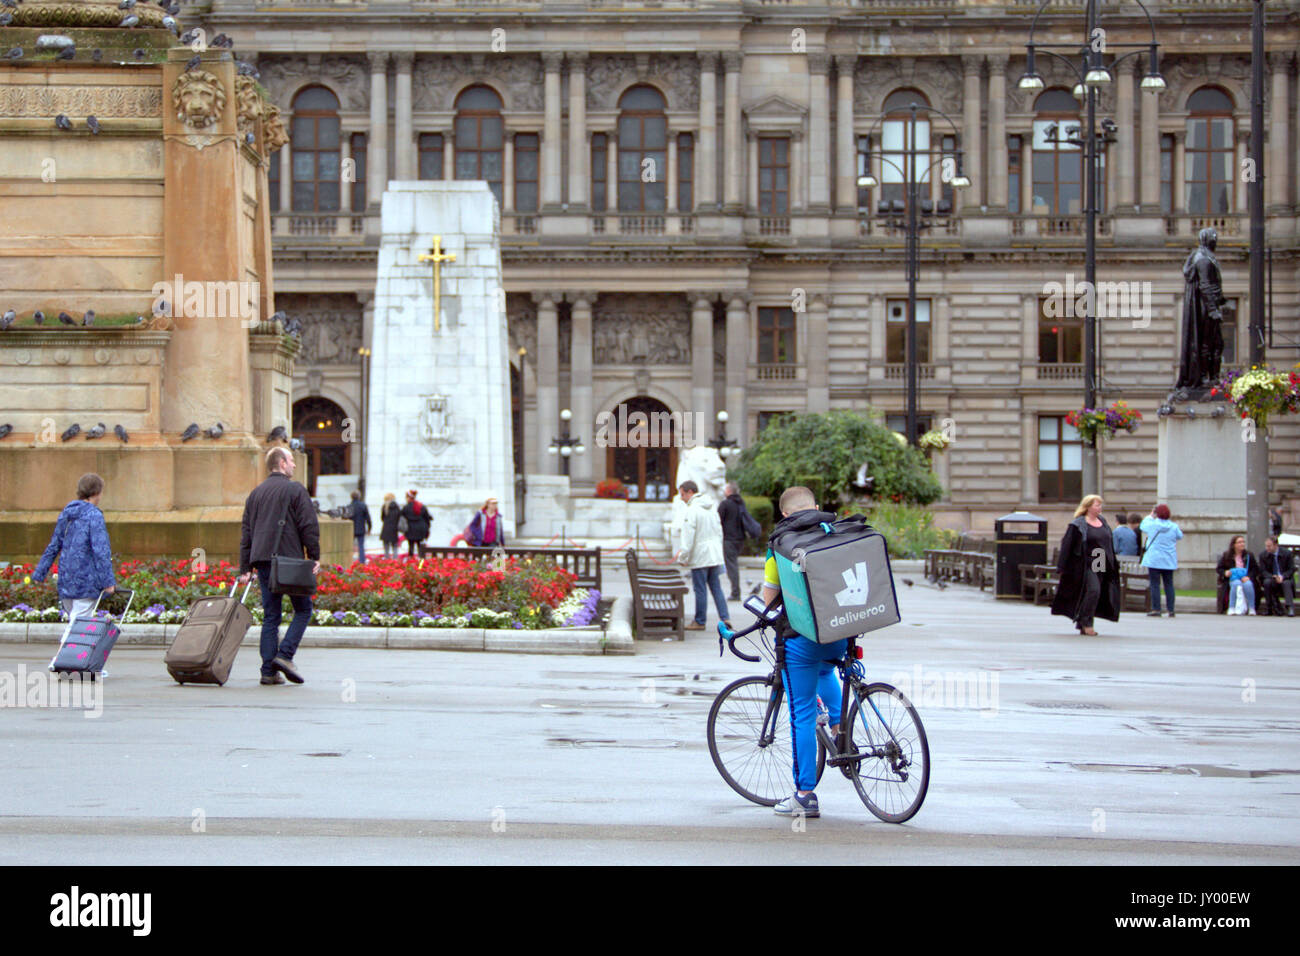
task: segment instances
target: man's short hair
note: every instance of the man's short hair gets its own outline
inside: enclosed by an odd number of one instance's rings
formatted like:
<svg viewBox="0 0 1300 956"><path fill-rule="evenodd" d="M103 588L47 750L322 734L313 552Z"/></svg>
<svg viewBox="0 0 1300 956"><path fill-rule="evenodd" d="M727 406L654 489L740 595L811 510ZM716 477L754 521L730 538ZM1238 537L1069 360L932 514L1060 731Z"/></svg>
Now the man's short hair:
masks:
<svg viewBox="0 0 1300 956"><path fill-rule="evenodd" d="M280 469L280 463L291 456L291 452L287 449L283 447L274 447L266 454L266 461L268 473L277 473Z"/></svg>
<svg viewBox="0 0 1300 956"><path fill-rule="evenodd" d="M1128 514L1128 525L1132 527L1136 527L1140 525L1142 518L1142 516L1135 512Z"/></svg>
<svg viewBox="0 0 1300 956"><path fill-rule="evenodd" d="M724 487L724 494L727 495L737 494L739 490L735 482L727 482Z"/></svg>
<svg viewBox="0 0 1300 956"><path fill-rule="evenodd" d="M1128 522L1128 515L1124 512L1121 511L1116 513L1116 520L1118 525L1126 525Z"/></svg>
<svg viewBox="0 0 1300 956"><path fill-rule="evenodd" d="M77 497L81 500L89 500L102 492L104 485L103 479L98 475L94 473L86 473L79 479L77 489Z"/></svg>
<svg viewBox="0 0 1300 956"><path fill-rule="evenodd" d="M688 491L693 495L699 493L698 485L692 480L688 480L679 485L679 493L683 491Z"/></svg>
<svg viewBox="0 0 1300 956"><path fill-rule="evenodd" d="M813 492L809 488L802 486L792 486L783 492L779 501L779 508L783 515L787 515L804 510L815 509L817 505Z"/></svg>
<svg viewBox="0 0 1300 956"><path fill-rule="evenodd" d="M1277 537L1272 535L1266 536L1266 543L1271 542L1276 545L1279 543Z"/></svg>

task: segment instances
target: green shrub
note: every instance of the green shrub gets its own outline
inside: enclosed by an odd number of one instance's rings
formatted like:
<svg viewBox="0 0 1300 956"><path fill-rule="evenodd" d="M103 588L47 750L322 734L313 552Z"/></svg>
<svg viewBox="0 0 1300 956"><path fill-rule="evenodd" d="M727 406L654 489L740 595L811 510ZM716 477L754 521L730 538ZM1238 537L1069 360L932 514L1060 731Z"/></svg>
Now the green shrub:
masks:
<svg viewBox="0 0 1300 956"><path fill-rule="evenodd" d="M843 509L840 515L857 514L866 514L870 524L887 538L891 558L922 558L926 550L950 548L957 537L956 531L934 527L933 514L923 507L885 501L875 503L868 510L857 506Z"/></svg>
<svg viewBox="0 0 1300 956"><path fill-rule="evenodd" d="M803 474L794 476L794 484L806 487L811 491L818 507L824 509L827 503L826 498L826 483L824 477L820 475ZM835 506L832 502L832 511Z"/></svg>
<svg viewBox="0 0 1300 956"><path fill-rule="evenodd" d="M770 498L758 495L742 495L743 500L746 507L762 528L762 535L760 539L746 538L741 554L746 555L756 555L765 553L767 537L771 532L776 520L776 512L774 504Z"/></svg>

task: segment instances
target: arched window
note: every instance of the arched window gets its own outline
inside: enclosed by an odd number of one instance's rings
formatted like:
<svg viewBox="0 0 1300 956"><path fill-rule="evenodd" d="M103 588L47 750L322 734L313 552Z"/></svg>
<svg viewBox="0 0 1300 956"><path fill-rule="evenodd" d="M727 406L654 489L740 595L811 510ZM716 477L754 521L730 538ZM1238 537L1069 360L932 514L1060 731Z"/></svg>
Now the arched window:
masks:
<svg viewBox="0 0 1300 956"><path fill-rule="evenodd" d="M650 85L633 86L623 94L619 101L620 114L618 124L618 209L622 212L661 212L666 209L667 149L667 123L665 112L666 103L662 94Z"/></svg>
<svg viewBox="0 0 1300 956"><path fill-rule="evenodd" d="M882 107L884 119L881 125L881 157L880 200L903 202L906 209L905 171L907 150L915 149L913 176L917 183L929 183L930 151L930 124L928 114L919 111L913 126L910 107L913 103L923 107L929 107L928 98L921 91L914 89L899 89L888 95ZM922 199L928 198L928 189L922 191Z"/></svg>
<svg viewBox="0 0 1300 956"><path fill-rule="evenodd" d="M1233 197L1234 103L1227 93L1216 87L1202 87L1194 92L1188 100L1188 118L1186 122L1186 170L1185 195L1187 212L1194 214L1226 214L1232 209Z"/></svg>
<svg viewBox="0 0 1300 956"><path fill-rule="evenodd" d="M456 98L455 141L455 180L486 180L499 204L503 209L503 156L504 126L501 112L503 104L499 95L489 87L480 85L467 88Z"/></svg>
<svg viewBox="0 0 1300 956"><path fill-rule="evenodd" d="M652 397L641 395L629 399L610 412L609 423L620 430L616 440L606 447L606 476L620 480L627 487L629 501L668 502L672 497L677 469L677 439L675 417L666 405Z"/></svg>
<svg viewBox="0 0 1300 956"><path fill-rule="evenodd" d="M1080 129L1079 103L1067 89L1058 88L1044 91L1035 101L1035 117L1033 125L1032 176L1033 199L1031 209L1026 212L1057 216L1083 213L1084 196L1083 181L1083 152L1081 147L1062 141L1073 137L1070 131Z"/></svg>
<svg viewBox="0 0 1300 956"><path fill-rule="evenodd" d="M316 492L316 478L320 475L350 475L352 443L343 440L343 424L346 414L342 408L327 398L316 396L299 400L293 404L293 434L303 441L304 451L308 458L308 492L314 496Z"/></svg>
<svg viewBox="0 0 1300 956"><path fill-rule="evenodd" d="M292 190L292 207L294 211L307 212L312 211L331 212L340 210L340 125L337 113L339 104L335 95L327 88L318 86L304 89L293 100L291 143L293 181Z"/></svg>

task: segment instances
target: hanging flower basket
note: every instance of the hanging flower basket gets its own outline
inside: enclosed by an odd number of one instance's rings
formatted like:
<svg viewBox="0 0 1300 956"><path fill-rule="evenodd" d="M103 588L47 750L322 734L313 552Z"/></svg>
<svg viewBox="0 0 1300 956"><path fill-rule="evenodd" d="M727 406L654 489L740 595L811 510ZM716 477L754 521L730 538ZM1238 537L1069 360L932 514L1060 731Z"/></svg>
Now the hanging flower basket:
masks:
<svg viewBox="0 0 1300 956"><path fill-rule="evenodd" d="M1242 419L1252 419L1258 429L1265 429L1270 416L1300 413L1300 376L1294 371L1286 372L1253 366L1250 370L1242 372L1233 371L1211 390L1211 396L1224 398L1230 401Z"/></svg>
<svg viewBox="0 0 1300 956"><path fill-rule="evenodd" d="M932 453L942 454L952 441L941 430L933 429L921 435L918 441L919 448L928 455Z"/></svg>
<svg viewBox="0 0 1300 956"><path fill-rule="evenodd" d="M1075 428L1085 442L1092 442L1097 435L1104 432L1107 438L1113 438L1118 430L1122 430L1131 433L1137 430L1142 418L1141 413L1130 407L1122 399L1107 407L1098 409L1086 408L1070 412L1066 417L1066 423Z"/></svg>

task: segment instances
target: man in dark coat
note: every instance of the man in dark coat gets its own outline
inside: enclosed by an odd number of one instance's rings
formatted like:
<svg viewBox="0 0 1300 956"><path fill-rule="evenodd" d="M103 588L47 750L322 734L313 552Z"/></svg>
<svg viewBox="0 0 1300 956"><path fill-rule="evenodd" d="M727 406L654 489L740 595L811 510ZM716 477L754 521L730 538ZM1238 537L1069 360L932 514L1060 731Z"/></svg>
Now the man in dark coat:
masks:
<svg viewBox="0 0 1300 956"><path fill-rule="evenodd" d="M372 529L372 523L368 508L362 497L360 490L354 490L351 494L351 499L348 516L352 519L354 527L354 537L358 551L358 560L360 564L366 564L365 549L365 537Z"/></svg>
<svg viewBox="0 0 1300 956"><path fill-rule="evenodd" d="M407 523L406 537L408 542L408 556L413 556L418 548L421 558L424 554L424 543L430 534L431 526L431 521L427 508L417 500L417 491L413 489L407 492L407 501L401 512L401 517L406 519Z"/></svg>
<svg viewBox="0 0 1300 956"><path fill-rule="evenodd" d="M296 467L292 451L283 447L274 447L267 455L268 478L256 487L246 500L241 529L239 584L247 584L252 570L256 570L261 591L264 616L261 634L262 684L282 684L286 676L295 683L303 683L303 677L292 660L311 618L312 600L309 596L290 595L295 613L282 641L278 641L283 595L271 592L271 561L273 554L315 561L314 573L318 573L320 559L319 526L312 500L304 486L291 480Z"/></svg>
<svg viewBox="0 0 1300 956"><path fill-rule="evenodd" d="M1071 617L1080 629L1091 628L1091 621L1079 621L1079 610L1085 596L1086 574L1100 563L1103 569L1096 571L1101 586L1094 613L1096 617L1118 622L1121 605L1118 563L1114 553L1108 526L1099 515L1105 535L1101 554L1094 555L1088 545L1088 527L1085 514L1078 514L1067 528L1060 547L1057 568L1059 581L1051 609L1051 614Z"/></svg>
<svg viewBox="0 0 1300 956"><path fill-rule="evenodd" d="M1260 603L1264 613L1279 617L1282 612L1282 599L1285 600L1287 616L1294 617L1294 577L1295 567L1294 558L1289 549L1280 548L1276 536L1268 536L1265 549L1258 555L1263 591Z"/></svg>
<svg viewBox="0 0 1300 956"><path fill-rule="evenodd" d="M739 590L740 580L738 565L738 557L746 536L746 517L751 522L756 522L749 513L735 483L729 481L724 487L724 500L718 505L718 514L722 525L724 564L730 585L729 600L738 601L742 598Z"/></svg>
<svg viewBox="0 0 1300 956"><path fill-rule="evenodd" d="M1224 345L1221 328L1222 308L1226 301L1222 293L1220 268L1214 254L1217 244L1217 231L1205 227L1198 235L1198 248L1189 255L1184 264L1185 288L1179 373L1175 388L1183 392L1184 397L1195 397L1195 393L1214 384L1220 376L1220 364Z"/></svg>

